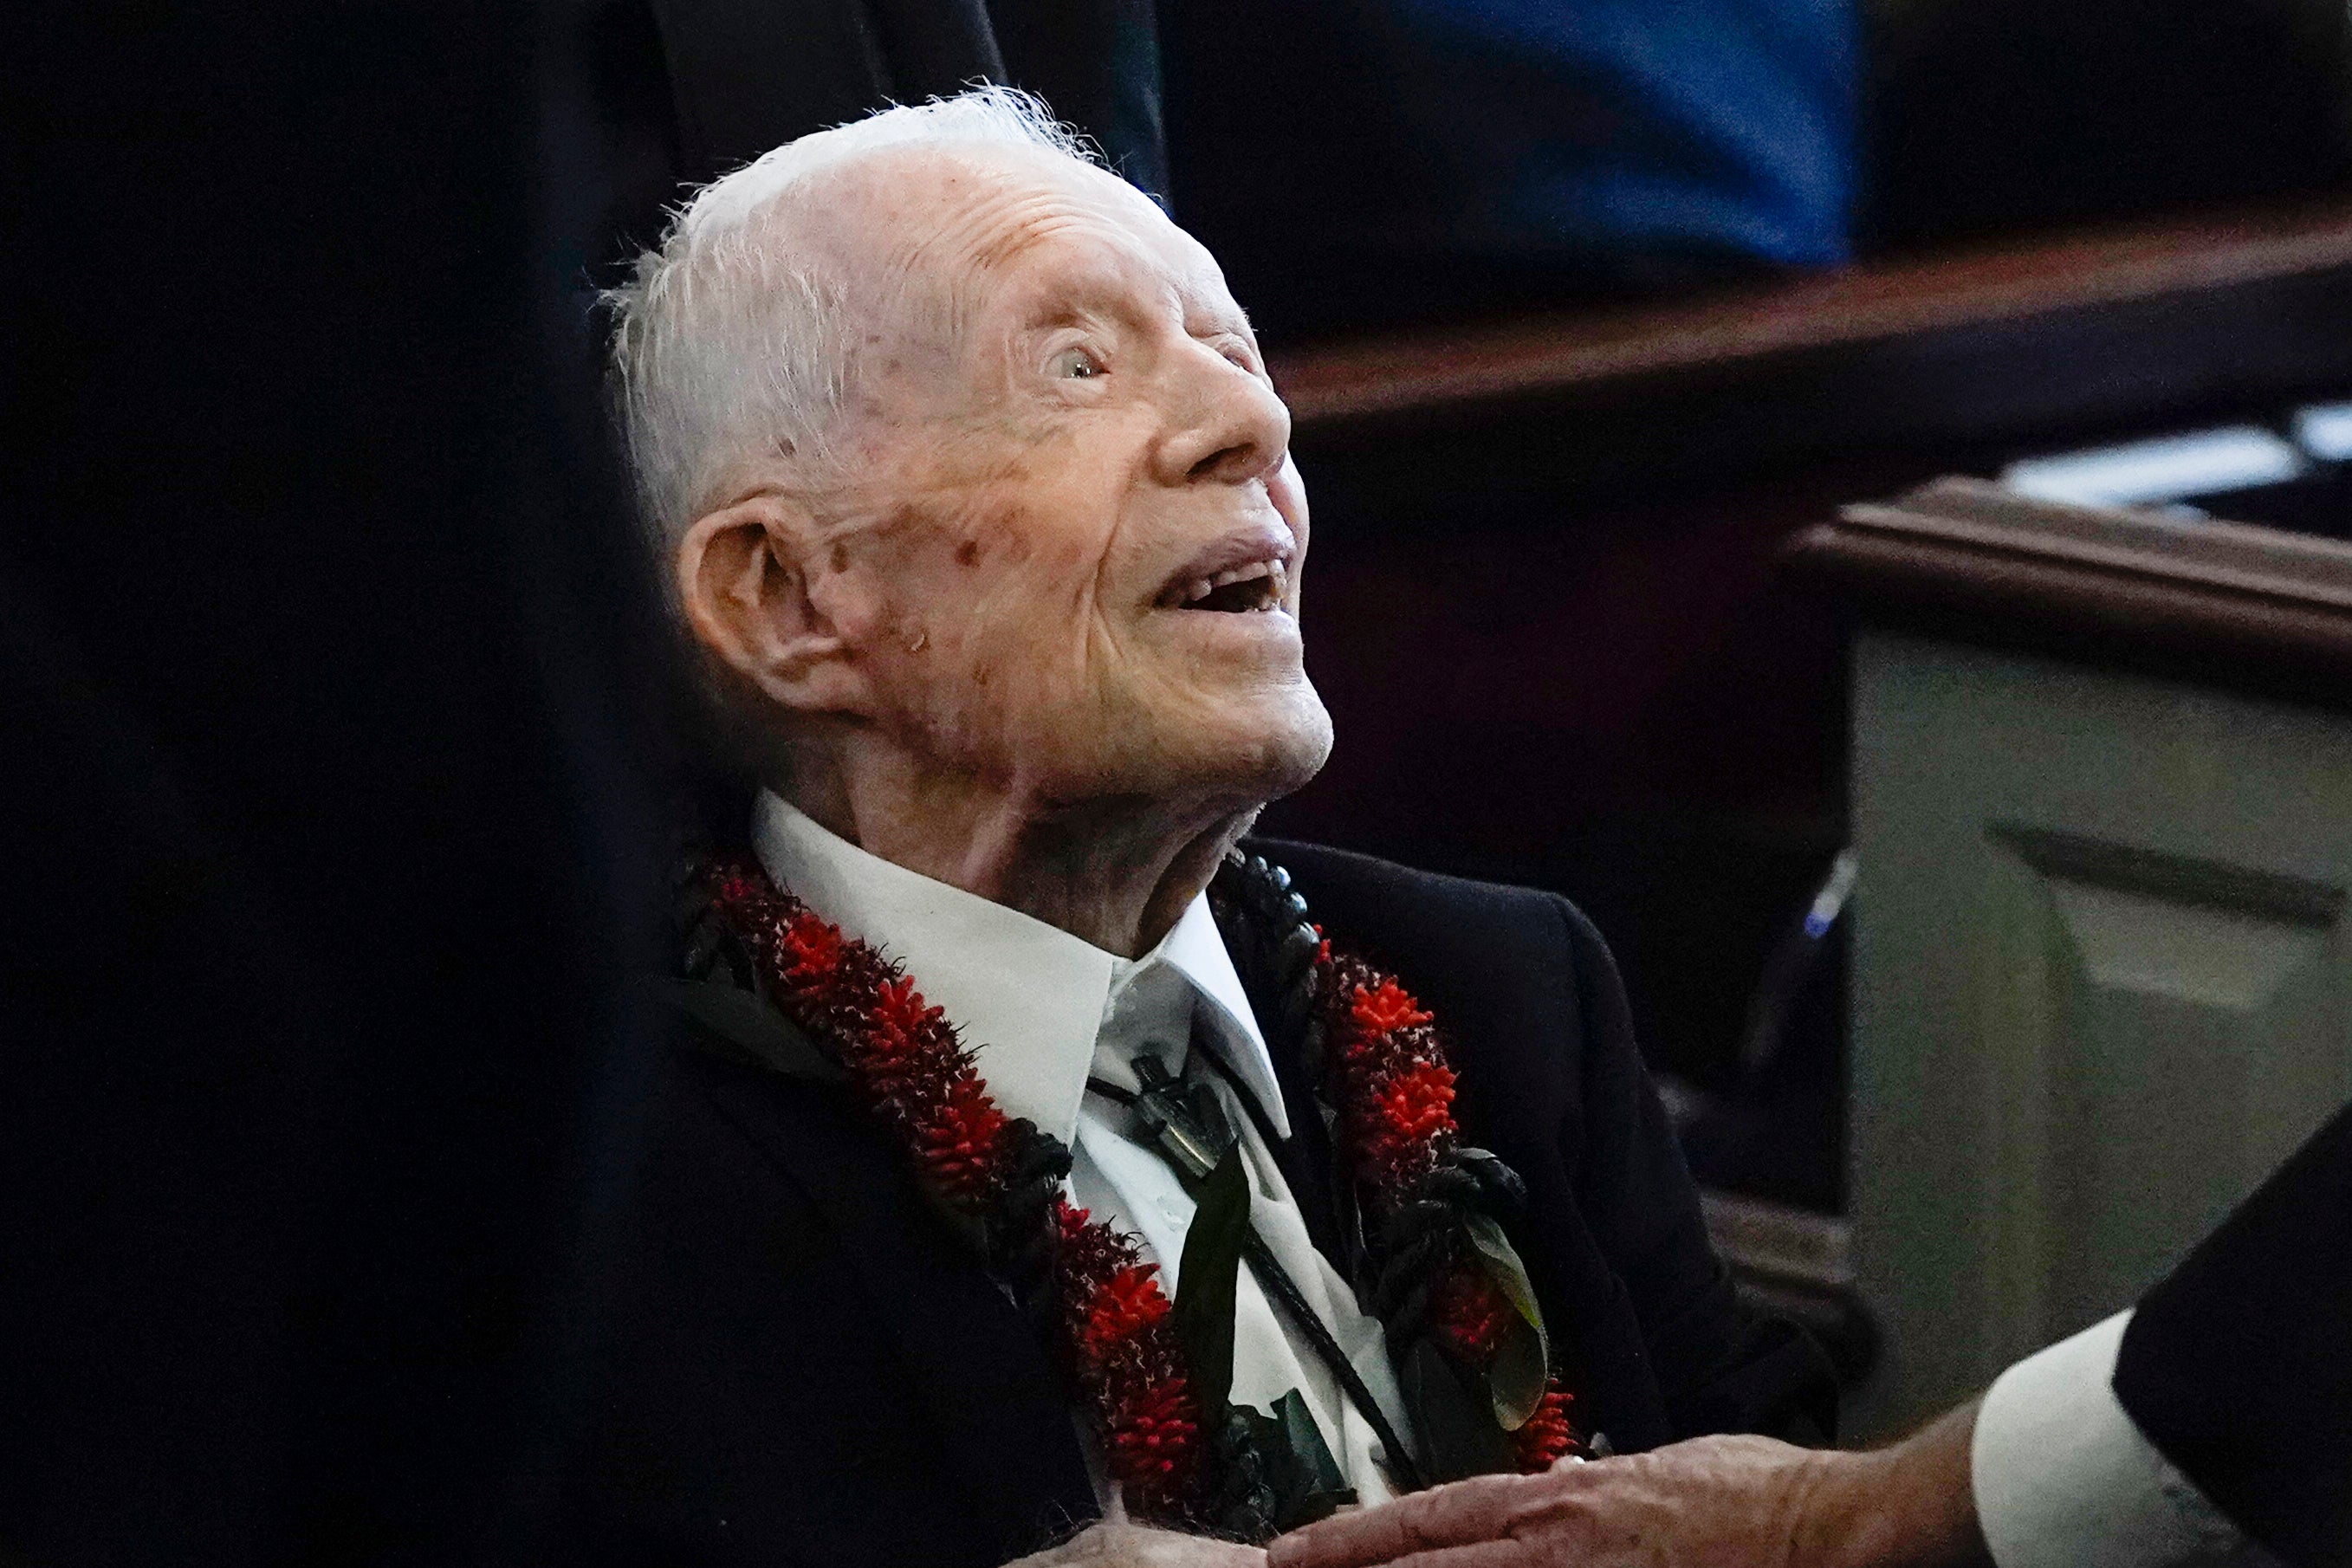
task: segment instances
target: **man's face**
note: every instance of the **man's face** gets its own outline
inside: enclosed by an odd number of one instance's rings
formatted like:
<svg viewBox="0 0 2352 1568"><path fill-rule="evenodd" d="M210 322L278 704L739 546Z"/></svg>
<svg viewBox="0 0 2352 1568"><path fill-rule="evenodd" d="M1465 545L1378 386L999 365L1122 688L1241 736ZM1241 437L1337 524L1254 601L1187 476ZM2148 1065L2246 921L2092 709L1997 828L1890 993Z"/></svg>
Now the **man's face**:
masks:
<svg viewBox="0 0 2352 1568"><path fill-rule="evenodd" d="M1304 670L1297 605L1308 529L1304 492L1287 454L1289 416L1268 383L1249 327L1210 255L1123 181L1042 155L992 151L896 155L841 208L907 295L864 335L850 422L853 476L824 521L847 618L835 623L861 668L876 722L923 757L1051 805L1128 798L1261 803L1303 784L1328 753L1329 721Z"/></svg>

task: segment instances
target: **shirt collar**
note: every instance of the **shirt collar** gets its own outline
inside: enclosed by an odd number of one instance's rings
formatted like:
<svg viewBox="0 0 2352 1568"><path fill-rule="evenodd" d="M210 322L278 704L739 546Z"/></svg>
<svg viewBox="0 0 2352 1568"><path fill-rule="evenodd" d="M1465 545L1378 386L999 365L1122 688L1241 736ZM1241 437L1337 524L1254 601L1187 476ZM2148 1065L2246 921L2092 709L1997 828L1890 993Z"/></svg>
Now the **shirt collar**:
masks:
<svg viewBox="0 0 2352 1568"><path fill-rule="evenodd" d="M1152 952L1131 963L1030 916L896 865L841 838L775 795L763 791L755 808L752 847L764 868L827 921L902 963L928 1003L940 1007L973 1054L992 1095L1008 1115L1027 1118L1068 1146L1073 1139L1085 1085L1116 1002L1131 992L1139 1002L1160 988L1149 982L1155 970L1172 970L1185 981L1202 1035L1258 1102L1278 1136L1288 1137L1288 1125L1271 1058L1204 895L1196 897Z"/></svg>
<svg viewBox="0 0 2352 1568"><path fill-rule="evenodd" d="M1265 1114L1278 1137L1289 1137L1289 1124L1269 1050L1203 893L1194 898L1152 954L1187 978L1196 995L1195 1017L1207 1026L1202 1034Z"/></svg>

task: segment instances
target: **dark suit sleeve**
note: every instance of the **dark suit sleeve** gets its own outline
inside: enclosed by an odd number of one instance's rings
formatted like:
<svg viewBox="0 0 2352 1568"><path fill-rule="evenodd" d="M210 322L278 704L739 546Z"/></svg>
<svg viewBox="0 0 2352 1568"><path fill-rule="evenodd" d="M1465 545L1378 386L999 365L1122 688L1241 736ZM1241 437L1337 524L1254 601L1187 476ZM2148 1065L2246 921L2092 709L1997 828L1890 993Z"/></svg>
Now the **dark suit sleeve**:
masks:
<svg viewBox="0 0 2352 1568"><path fill-rule="evenodd" d="M1754 1432L1818 1441L1834 1434L1837 1389L1827 1359L1817 1344L1794 1325L1743 1307L1706 1232L1696 1190L1637 1048L1622 981L1603 941L1584 916L1563 899L1553 899L1570 943L1584 1037L1581 1160L1576 1183L1592 1235L1632 1298L1675 1438L1717 1432Z"/></svg>
<svg viewBox="0 0 2352 1568"><path fill-rule="evenodd" d="M2143 1299L2122 1342L2114 1383L2118 1398L2148 1439L2244 1531L2293 1564L2352 1563L2352 1107L2346 1108Z"/></svg>

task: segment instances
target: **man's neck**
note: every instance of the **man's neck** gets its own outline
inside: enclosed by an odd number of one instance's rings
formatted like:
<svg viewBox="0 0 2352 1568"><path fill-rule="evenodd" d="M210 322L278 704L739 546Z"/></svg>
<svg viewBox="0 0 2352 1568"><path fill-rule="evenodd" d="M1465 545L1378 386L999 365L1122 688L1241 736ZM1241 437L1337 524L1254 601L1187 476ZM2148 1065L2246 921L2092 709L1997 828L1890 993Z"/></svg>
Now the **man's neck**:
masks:
<svg viewBox="0 0 2352 1568"><path fill-rule="evenodd" d="M1225 853L1255 819L1257 804L1204 800L1182 804L1129 798L1047 805L1020 791L915 775L900 770L803 770L781 795L831 832L883 859L1031 916L1121 957L1134 958L1152 949L1212 879Z"/></svg>

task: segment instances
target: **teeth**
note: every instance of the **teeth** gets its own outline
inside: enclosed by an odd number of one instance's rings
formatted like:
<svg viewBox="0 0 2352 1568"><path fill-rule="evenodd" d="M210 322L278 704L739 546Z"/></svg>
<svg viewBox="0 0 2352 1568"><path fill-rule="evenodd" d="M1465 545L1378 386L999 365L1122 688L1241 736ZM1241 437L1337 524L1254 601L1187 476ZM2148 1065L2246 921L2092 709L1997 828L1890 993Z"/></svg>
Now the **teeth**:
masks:
<svg viewBox="0 0 2352 1568"><path fill-rule="evenodd" d="M1268 559L1249 563L1225 570L1212 577L1192 580L1178 596L1178 604L1188 605L1200 603L1219 588L1234 584L1261 579L1267 581L1268 602L1260 608L1278 607L1286 595L1286 569L1280 560Z"/></svg>

